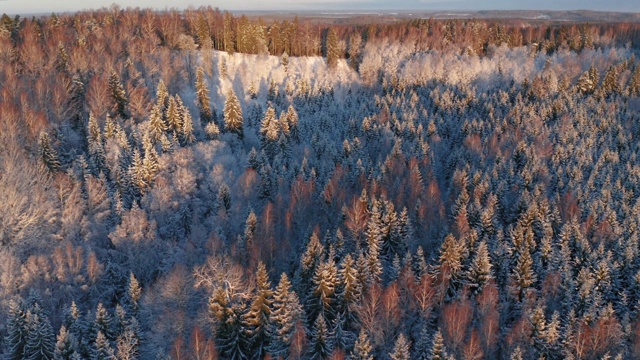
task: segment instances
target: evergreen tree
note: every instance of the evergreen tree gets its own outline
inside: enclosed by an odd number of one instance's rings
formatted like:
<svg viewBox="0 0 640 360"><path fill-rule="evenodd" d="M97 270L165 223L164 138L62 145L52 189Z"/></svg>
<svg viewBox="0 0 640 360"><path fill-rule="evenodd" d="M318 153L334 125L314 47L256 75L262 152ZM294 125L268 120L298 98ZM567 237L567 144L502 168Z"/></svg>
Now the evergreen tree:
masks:
<svg viewBox="0 0 640 360"><path fill-rule="evenodd" d="M163 80L161 79L158 83L156 91L156 104L161 114L165 113L169 105L169 93L165 84Z"/></svg>
<svg viewBox="0 0 640 360"><path fill-rule="evenodd" d="M341 263L340 268L338 273L339 279L337 291L339 302L339 311L344 314L347 327L356 322L356 315L353 310L360 302L362 294L362 285L359 280L358 275L357 266L350 254L347 254Z"/></svg>
<svg viewBox="0 0 640 360"><path fill-rule="evenodd" d="M334 346L334 350L337 349L346 350L351 349L356 339L355 334L348 329L346 324L345 317L342 313L338 313L335 318L333 322L333 326L331 332L333 336L332 342Z"/></svg>
<svg viewBox="0 0 640 360"><path fill-rule="evenodd" d="M189 110L183 103L180 97L176 95L176 100L178 111L179 112L182 126L178 134L180 135L180 142L184 145L188 145L194 142L195 140L192 116ZM217 126L214 122L210 122L205 129L206 132L209 125L213 125L217 130Z"/></svg>
<svg viewBox="0 0 640 360"><path fill-rule="evenodd" d="M26 342L29 336L29 330L26 312L21 304L12 300L9 304L9 309L6 328L6 332L4 345L6 360L20 360L24 359Z"/></svg>
<svg viewBox="0 0 640 360"><path fill-rule="evenodd" d="M316 269L312 281L312 290L310 295L307 300L307 306L310 319L314 319L320 315L329 320L333 319L336 314L336 295L335 293L337 281L337 270L333 261L329 261L320 264Z"/></svg>
<svg viewBox="0 0 640 360"><path fill-rule="evenodd" d="M243 123L242 110L238 99L235 93L232 88L230 88L225 102L224 109L224 114L225 128L230 132L237 134L240 139L244 138L243 137Z"/></svg>
<svg viewBox="0 0 640 360"><path fill-rule="evenodd" d="M167 127L163 117L162 109L156 104L152 109L149 119L148 126L148 135L150 139L154 144L161 139L167 129Z"/></svg>
<svg viewBox="0 0 640 360"><path fill-rule="evenodd" d="M106 336L102 332L98 332L96 336L91 355L91 360L116 360L113 350Z"/></svg>
<svg viewBox="0 0 640 360"><path fill-rule="evenodd" d="M489 254L487 246L485 242L480 242L478 246L469 271L469 280L471 288L477 293L481 290L484 284L491 279L491 266Z"/></svg>
<svg viewBox="0 0 640 360"><path fill-rule="evenodd" d="M58 170L61 166L57 151L53 147L48 133L44 132L41 132L38 140L39 146L39 151L40 157L49 170L53 172Z"/></svg>
<svg viewBox="0 0 640 360"><path fill-rule="evenodd" d="M72 360L77 354L75 348L75 340L72 334L69 333L63 324L60 329L55 347L54 356L54 360Z"/></svg>
<svg viewBox="0 0 640 360"><path fill-rule="evenodd" d="M314 323L311 335L311 339L309 345L309 359L327 359L333 350L332 335L328 330L324 316L319 313Z"/></svg>
<svg viewBox="0 0 640 360"><path fill-rule="evenodd" d="M390 355L391 360L410 360L410 342L405 338L404 334L400 333L395 343L393 351Z"/></svg>
<svg viewBox="0 0 640 360"><path fill-rule="evenodd" d="M109 341L115 340L113 328L113 319L111 315L101 302L97 306L95 314L95 318L91 327L91 335L96 337L98 333L102 333L103 336Z"/></svg>
<svg viewBox="0 0 640 360"><path fill-rule="evenodd" d="M119 116L123 119L127 119L128 115L126 111L126 107L128 104L128 100L126 92L118 76L115 71L112 71L109 77L108 85L110 94L114 105L112 113Z"/></svg>
<svg viewBox="0 0 640 360"><path fill-rule="evenodd" d="M300 135L299 131L298 124L299 119L298 114L293 106L294 105L289 105L285 117L288 124L289 130L292 138L298 143L300 143Z"/></svg>
<svg viewBox="0 0 640 360"><path fill-rule="evenodd" d="M331 68L335 68L340 57L338 43L338 37L333 28L330 28L327 33L326 39L325 52L327 66Z"/></svg>
<svg viewBox="0 0 640 360"><path fill-rule="evenodd" d="M222 288L218 288L209 301L209 314L213 319L216 325L215 338L216 345L221 356L225 359L236 360L243 360L248 358L246 350L247 346L247 336L244 322L244 309L243 305L232 301L226 289Z"/></svg>
<svg viewBox="0 0 640 360"><path fill-rule="evenodd" d="M268 278L268 274L264 264L260 261L256 275L257 289L249 309L245 317L245 322L249 338L250 353L253 359L262 359L266 353L266 349L269 344L268 328L270 315L272 307L274 293L271 288L271 284Z"/></svg>
<svg viewBox="0 0 640 360"><path fill-rule="evenodd" d="M196 73L196 101L198 109L200 113L200 118L202 126L204 127L208 124L213 121L213 119L210 102L209 91L205 78L204 70L199 66Z"/></svg>
<svg viewBox="0 0 640 360"><path fill-rule="evenodd" d="M439 260L440 264L438 270L442 277L443 285L447 285L446 292L447 296L454 297L460 286L460 282L462 275L462 263L463 253L462 246L459 242L453 235L449 234L445 238L440 250Z"/></svg>
<svg viewBox="0 0 640 360"><path fill-rule="evenodd" d="M365 329L361 327L360 333L352 351L350 359L355 360L373 360L374 358L372 354L372 347Z"/></svg>
<svg viewBox="0 0 640 360"><path fill-rule="evenodd" d="M286 273L282 273L280 280L275 290L273 301L273 309L269 315L269 336L271 340L267 349L274 359L281 357L285 359L289 357L290 349L296 329L296 323L302 320L303 310L299 302L297 294L291 288L291 284Z"/></svg>
<svg viewBox="0 0 640 360"><path fill-rule="evenodd" d="M175 97L170 96L169 100L169 104L167 110L167 130L175 132L179 131L182 127L182 120L180 110L178 107L178 104Z"/></svg>
<svg viewBox="0 0 640 360"><path fill-rule="evenodd" d="M444 360L448 358L446 349L442 335L440 331L437 331L433 338L433 340L430 354L432 360Z"/></svg>
<svg viewBox="0 0 640 360"><path fill-rule="evenodd" d="M276 143L278 139L279 135L279 130L278 120L275 111L273 107L269 106L262 120L260 130L259 129L262 147L265 152L271 160L276 155L276 151L277 147Z"/></svg>
<svg viewBox="0 0 640 360"><path fill-rule="evenodd" d="M50 321L44 312L40 307L38 303L33 304L27 313L27 320L28 334L24 350L24 359L31 360L48 360L53 359L55 347L55 336Z"/></svg>
<svg viewBox="0 0 640 360"><path fill-rule="evenodd" d="M136 315L139 309L140 299L141 301L142 290L138 281L133 273L131 272L128 280L127 291L125 299L125 305L127 310L132 316Z"/></svg>

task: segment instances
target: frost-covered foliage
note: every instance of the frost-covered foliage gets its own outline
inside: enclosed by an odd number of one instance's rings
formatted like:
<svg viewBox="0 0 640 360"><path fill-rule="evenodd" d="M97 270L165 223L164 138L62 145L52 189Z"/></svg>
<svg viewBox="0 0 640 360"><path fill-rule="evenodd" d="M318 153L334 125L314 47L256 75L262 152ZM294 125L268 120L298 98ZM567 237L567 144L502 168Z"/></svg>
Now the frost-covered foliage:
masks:
<svg viewBox="0 0 640 360"><path fill-rule="evenodd" d="M113 8L100 11L25 20L4 16L0 25L0 79L5 89L0 96L0 353L7 358L227 359L272 358L436 359L461 358L640 358L639 310L640 292L639 222L640 204L640 70L634 46L618 46L620 39L633 41L633 25L525 26L470 20L420 20L368 26L328 26L296 19L265 22L208 9L157 13Z"/></svg>

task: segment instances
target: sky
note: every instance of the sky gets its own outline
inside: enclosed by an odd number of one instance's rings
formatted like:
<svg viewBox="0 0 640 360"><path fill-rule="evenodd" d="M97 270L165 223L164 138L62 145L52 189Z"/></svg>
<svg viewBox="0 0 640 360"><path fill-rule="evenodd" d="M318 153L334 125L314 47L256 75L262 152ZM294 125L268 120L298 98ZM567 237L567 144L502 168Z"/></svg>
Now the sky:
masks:
<svg viewBox="0 0 640 360"><path fill-rule="evenodd" d="M581 9L605 11L640 12L640 0L534 0L421 0L344 0L340 1L332 0L120 0L116 2L121 8L134 7L162 9L169 8L184 8L190 5L197 7L203 5L209 5L225 10L322 10L326 11L339 10L485 10L572 10ZM0 13L17 14L28 14L73 11L109 7L115 0L0 0Z"/></svg>

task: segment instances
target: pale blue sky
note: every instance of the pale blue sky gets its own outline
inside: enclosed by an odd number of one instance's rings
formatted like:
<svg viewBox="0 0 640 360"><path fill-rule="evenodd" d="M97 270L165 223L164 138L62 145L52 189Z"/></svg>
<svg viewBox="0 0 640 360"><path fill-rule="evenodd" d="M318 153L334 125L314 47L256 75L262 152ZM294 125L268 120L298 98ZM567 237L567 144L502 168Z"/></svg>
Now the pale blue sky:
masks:
<svg viewBox="0 0 640 360"><path fill-rule="evenodd" d="M563 10L580 9L634 12L640 12L640 0L611 0L607 1L599 0L487 0L483 1L475 0L347 0L340 1L330 0L188 0L121 0L116 2L122 7L150 7L158 9L171 8L184 8L190 5L196 6L209 5L225 10L371 10L380 9L433 10L514 10L518 9ZM112 0L0 0L0 13L21 14L72 11L107 7L115 2Z"/></svg>

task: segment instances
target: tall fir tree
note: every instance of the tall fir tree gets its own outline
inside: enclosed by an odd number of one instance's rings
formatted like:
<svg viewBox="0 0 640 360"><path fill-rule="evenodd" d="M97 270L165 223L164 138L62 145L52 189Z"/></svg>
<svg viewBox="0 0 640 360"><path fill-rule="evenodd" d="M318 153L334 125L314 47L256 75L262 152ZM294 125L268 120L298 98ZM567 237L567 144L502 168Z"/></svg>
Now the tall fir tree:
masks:
<svg viewBox="0 0 640 360"><path fill-rule="evenodd" d="M224 106L224 115L225 127L228 131L236 134L241 140L244 136L243 123L243 119L242 110L238 99L235 93L231 87L227 94Z"/></svg>
<svg viewBox="0 0 640 360"><path fill-rule="evenodd" d="M57 171L61 166L57 151L53 147L48 133L43 131L38 138L39 150L40 157L49 170L53 172Z"/></svg>
<svg viewBox="0 0 640 360"><path fill-rule="evenodd" d="M9 304L9 308L6 326L6 332L4 344L5 356L7 360L20 360L24 359L25 350L25 346L29 335L29 331L27 317L27 313L20 302L12 301Z"/></svg>
<svg viewBox="0 0 640 360"><path fill-rule="evenodd" d="M336 68L337 64L340 57L339 51L338 40L337 34L333 28L329 28L326 38L325 49L325 53L327 65L330 68Z"/></svg>
<svg viewBox="0 0 640 360"><path fill-rule="evenodd" d="M24 350L24 358L30 360L48 360L53 359L55 348L55 337L53 329L48 317L44 312L38 303L33 304L27 312L27 320L28 334Z"/></svg>
<svg viewBox="0 0 640 360"><path fill-rule="evenodd" d="M71 360L78 356L76 352L75 345L76 347L75 339L71 333L67 329L65 325L62 325L58 334L54 352L54 360Z"/></svg>
<svg viewBox="0 0 640 360"><path fill-rule="evenodd" d="M269 334L268 330L270 313L271 315L274 294L269 280L267 271L264 263L260 262L256 273L256 282L257 288L248 311L245 316L245 321L249 338L249 353L251 358L256 359L262 359L266 354L266 350L269 345Z"/></svg>
<svg viewBox="0 0 640 360"><path fill-rule="evenodd" d="M350 359L355 360L373 360L374 358L372 354L373 349L366 331L364 328L361 328L360 333L352 351Z"/></svg>
<svg viewBox="0 0 640 360"><path fill-rule="evenodd" d="M320 313L317 317L314 323L311 334L311 339L309 345L309 350L308 355L311 360L319 359L327 359L333 350L332 335L329 330L324 316Z"/></svg>
<svg viewBox="0 0 640 360"><path fill-rule="evenodd" d="M196 89L196 101L197 105L200 115L200 119L203 129L208 124L213 121L213 117L211 107L211 101L209 95L209 90L205 79L205 75L204 71L202 67L198 67L196 74L196 81L195 85Z"/></svg>
<svg viewBox="0 0 640 360"><path fill-rule="evenodd" d="M290 354L290 349L296 329L296 324L303 319L304 313L299 301L297 294L292 290L291 285L286 273L282 273L280 280L274 292L273 309L269 316L269 336L271 340L267 349L274 359L281 358L287 359Z"/></svg>
<svg viewBox="0 0 640 360"><path fill-rule="evenodd" d="M128 114L126 108L129 101L125 90L118 76L115 71L112 71L109 77L108 85L110 94L114 105L113 106L112 114L119 116L123 119L128 119Z"/></svg>
<svg viewBox="0 0 640 360"><path fill-rule="evenodd" d="M389 355L392 360L410 360L410 342L408 341L403 333L400 333L397 338L394 347L393 352Z"/></svg>

